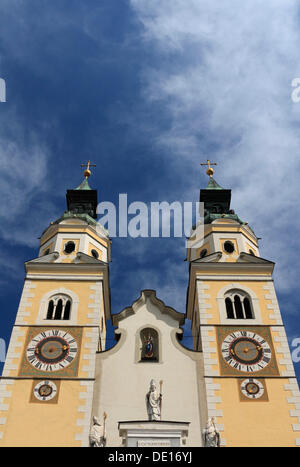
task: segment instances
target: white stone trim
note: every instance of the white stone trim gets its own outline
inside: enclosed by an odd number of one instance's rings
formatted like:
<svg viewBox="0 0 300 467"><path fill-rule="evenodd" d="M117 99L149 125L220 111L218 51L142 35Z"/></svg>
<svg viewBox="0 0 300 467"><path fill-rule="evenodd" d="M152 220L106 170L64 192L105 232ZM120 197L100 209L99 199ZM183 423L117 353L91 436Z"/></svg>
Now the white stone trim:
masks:
<svg viewBox="0 0 300 467"><path fill-rule="evenodd" d="M216 347L210 347L210 343L215 341L215 339L208 335L209 332L214 331L214 327L210 326L200 326L200 330L202 347L203 354L204 368L204 376L216 376L219 374L218 371L213 369L211 365L218 365Z"/></svg>
<svg viewBox="0 0 300 467"><path fill-rule="evenodd" d="M293 404L294 406L293 410L290 410L290 416L293 417L297 417L297 421L296 423L292 423L292 428L294 432L299 432L300 430L300 394L297 379L295 378L290 378L289 383L284 385L285 392L286 391L293 394L286 397L288 404ZM295 439L295 444L300 446L300 442L298 445L297 443L300 439Z"/></svg>
<svg viewBox="0 0 300 467"><path fill-rule="evenodd" d="M208 302L206 301L210 299L210 295L205 292L209 289L209 285L205 283L202 281L197 280L196 284L197 292L198 306L199 312L200 324L207 324L207 320L211 319L212 318L212 314L205 311L211 309L211 304L206 303Z"/></svg>
<svg viewBox="0 0 300 467"><path fill-rule="evenodd" d="M86 377L93 378L95 377L95 369L96 353L98 349L99 335L99 327L89 328L84 330L83 340L90 339L90 342L86 342L82 348L82 353L81 358L84 363L82 367L82 371L87 373Z"/></svg>
<svg viewBox="0 0 300 467"><path fill-rule="evenodd" d="M0 412L4 412L1 414L0 421L0 439L3 439L5 427L5 425L7 421L6 412L8 412L9 408L9 403L4 403L4 399L11 399L12 395L12 391L9 391L10 387L6 387L8 386L12 386L14 384L14 380L6 380L2 379L4 380L0 380Z"/></svg>
<svg viewBox="0 0 300 467"><path fill-rule="evenodd" d="M102 304L103 290L103 286L102 281L98 281L92 285L90 285L90 289L91 293L90 296L90 300L93 300L93 302L88 304L88 308L92 311L88 314L88 319L90 320L89 324L100 326L101 318L104 312L101 305Z"/></svg>
<svg viewBox="0 0 300 467"><path fill-rule="evenodd" d="M15 325L21 324L24 325L28 324L28 321L25 320L26 317L30 316L32 310L27 310L28 307L32 309L32 297L33 299L35 295L32 290L36 288L36 284L32 284L31 281L26 279L24 285L20 301L16 318L15 323Z"/></svg>
<svg viewBox="0 0 300 467"><path fill-rule="evenodd" d="M4 376L11 376L10 372L18 369L18 365L14 363L13 364L13 360L21 358L21 347L23 346L23 342L18 341L19 337L25 337L25 329L14 325L12 332L8 348L5 362L2 374Z"/></svg>
<svg viewBox="0 0 300 467"><path fill-rule="evenodd" d="M262 289L268 292L264 295L266 300L271 300L271 304L267 304L267 309L271 310L273 312L269 314L269 319L273 320L276 322L273 324L281 325L283 324L282 319L276 294L274 284L272 281L271 283L262 287Z"/></svg>
<svg viewBox="0 0 300 467"><path fill-rule="evenodd" d="M207 413L208 419L212 417L216 418L223 418L223 411L217 408L219 407L215 404L221 404L222 400L220 396L216 396L215 391L220 391L220 384L213 382L213 378L204 378L206 390L207 404ZM224 431L224 424L216 423L217 430L221 433ZM226 444L226 440L221 436L220 443L224 447Z"/></svg>
<svg viewBox="0 0 300 467"><path fill-rule="evenodd" d="M88 237L87 239L86 250L84 251L86 254L90 254L88 252L88 247L90 243L102 252L102 256L101 261L107 262L108 258L108 252L107 247L106 247L91 237Z"/></svg>
<svg viewBox="0 0 300 467"><path fill-rule="evenodd" d="M278 359L278 363L285 366L285 370L281 370L281 376L288 377L294 377L295 373L291 355L289 348L285 330L283 326L279 327L271 326L272 333L278 333L278 336L272 336L276 353L277 354L282 354L283 358ZM280 346L275 344L276 343L280 343Z"/></svg>
<svg viewBox="0 0 300 467"><path fill-rule="evenodd" d="M81 428L80 433L75 433L75 441L81 441L81 447L89 447L89 435L90 427L92 412L93 390L94 386L94 381L81 381L79 386L85 387L87 391L79 393L79 403L77 409L78 413L84 414L84 416L76 420L76 426Z"/></svg>
<svg viewBox="0 0 300 467"><path fill-rule="evenodd" d="M216 299L218 304L219 314L221 324L232 325L241 325L245 326L249 324L252 325L262 324L262 321L260 309L259 300L254 291L240 282L233 282L223 287L218 291ZM252 306L252 310L254 314L254 318L250 319L228 319L227 316L225 301L225 294L234 289L239 290L245 293L250 297Z"/></svg>
<svg viewBox="0 0 300 467"><path fill-rule="evenodd" d="M211 254L215 252L216 251L213 239L213 236L211 232L208 236L201 239L193 242L190 238L189 242L190 248L190 252L191 258L190 256L190 261L192 261L198 258L197 251L207 243L208 243L209 247L209 254Z"/></svg>
<svg viewBox="0 0 300 467"><path fill-rule="evenodd" d="M60 288L53 289L45 294L44 295L41 300L38 313L35 324L40 325L54 326L64 324L73 325L77 325L77 315L79 303L79 299L77 294L73 291L64 287L58 287ZM57 295L61 294L69 296L71 300L71 311L69 320L57 320L51 319L53 320L46 319L49 300L50 300L53 295Z"/></svg>
<svg viewBox="0 0 300 467"><path fill-rule="evenodd" d="M39 250L38 257L42 257L42 251L46 251L48 247L53 244L53 248L51 248L51 253L52 253L56 250L54 249L56 242L57 238L57 234L53 237L52 237L46 242L42 245L41 246Z"/></svg>

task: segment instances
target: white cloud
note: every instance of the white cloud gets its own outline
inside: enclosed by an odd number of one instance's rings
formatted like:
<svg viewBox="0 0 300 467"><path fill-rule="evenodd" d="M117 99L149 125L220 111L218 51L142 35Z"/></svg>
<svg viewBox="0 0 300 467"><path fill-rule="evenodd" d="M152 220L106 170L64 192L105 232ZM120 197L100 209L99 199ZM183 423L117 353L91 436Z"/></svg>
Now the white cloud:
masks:
<svg viewBox="0 0 300 467"><path fill-rule="evenodd" d="M0 209L0 238L14 245L14 243L37 247L38 243L37 237L49 222L49 217L54 209L50 202L40 201L49 188L47 180L47 171L48 155L47 150L37 137L32 135L29 139L24 137L22 128L14 122L15 115L9 114L9 122L14 130L14 137L8 137L4 128L7 124L2 126L0 138L0 197L2 201Z"/></svg>
<svg viewBox="0 0 300 467"><path fill-rule="evenodd" d="M198 163L210 157L220 163L215 177L222 186L233 189L233 207L241 217L248 221L263 240L262 255L278 262L279 281L278 287L285 290L296 284L298 271L294 265L287 273L288 265L293 262L295 251L300 247L297 235L300 225L299 192L300 104L293 103L291 99L293 77L300 76L298 3L294 0L248 1L230 0L221 1L177 0L151 1L145 0L131 0L132 7L144 27L143 38L156 53L157 65L143 69L144 94L149 103L160 102L166 110L171 124L167 130L156 130L155 138L158 146L169 149L169 154L177 157L177 166L181 168L181 176L185 178L189 193L199 191L198 180L191 176L191 170L197 170Z"/></svg>

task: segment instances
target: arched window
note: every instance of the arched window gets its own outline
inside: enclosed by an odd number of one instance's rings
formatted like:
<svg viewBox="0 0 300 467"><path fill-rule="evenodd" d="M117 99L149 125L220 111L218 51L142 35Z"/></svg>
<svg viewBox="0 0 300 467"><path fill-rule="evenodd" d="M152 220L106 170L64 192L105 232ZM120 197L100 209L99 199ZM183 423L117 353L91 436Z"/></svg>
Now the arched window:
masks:
<svg viewBox="0 0 300 467"><path fill-rule="evenodd" d="M71 305L71 301L69 300L68 299L65 305L64 313L63 318L65 320L69 320L70 318Z"/></svg>
<svg viewBox="0 0 300 467"><path fill-rule="evenodd" d="M96 259L100 258L99 257L99 253L94 249L92 249L91 252L92 256Z"/></svg>
<svg viewBox="0 0 300 467"><path fill-rule="evenodd" d="M234 313L233 303L229 297L228 296L225 300L226 305L227 317L227 318L232 319L234 319L235 318Z"/></svg>
<svg viewBox="0 0 300 467"><path fill-rule="evenodd" d="M65 244L64 251L67 255L68 254L72 253L75 249L75 243L73 241L69 241Z"/></svg>
<svg viewBox="0 0 300 467"><path fill-rule="evenodd" d="M235 251L235 247L233 243L230 241L225 241L224 246L224 250L228 253L230 254L234 252Z"/></svg>
<svg viewBox="0 0 300 467"><path fill-rule="evenodd" d="M145 361L158 362L159 360L159 345L158 334L156 330L152 328L144 328L140 333L140 338L142 346L141 347L141 356L140 361L147 362Z"/></svg>
<svg viewBox="0 0 300 467"><path fill-rule="evenodd" d="M240 290L233 290L226 293L225 300L226 311L227 315L227 319L254 319L254 315L253 311L250 297L244 292Z"/></svg>
<svg viewBox="0 0 300 467"><path fill-rule="evenodd" d="M252 313L250 301L248 297L245 297L243 301L244 308L245 314L246 319L252 319L253 317L253 313Z"/></svg>
<svg viewBox="0 0 300 467"><path fill-rule="evenodd" d="M237 320L238 319L243 319L244 317L243 313L243 309L241 299L239 295L235 295L234 298L234 307Z"/></svg>
<svg viewBox="0 0 300 467"><path fill-rule="evenodd" d="M47 319L53 319L54 304L53 300L50 300L48 304L47 317Z"/></svg>
<svg viewBox="0 0 300 467"><path fill-rule="evenodd" d="M48 303L47 313L46 318L48 320L69 320L71 316L71 298L66 295L60 294L52 296Z"/></svg>
<svg viewBox="0 0 300 467"><path fill-rule="evenodd" d="M61 319L62 317L63 303L61 297L57 302L55 309L54 319Z"/></svg>

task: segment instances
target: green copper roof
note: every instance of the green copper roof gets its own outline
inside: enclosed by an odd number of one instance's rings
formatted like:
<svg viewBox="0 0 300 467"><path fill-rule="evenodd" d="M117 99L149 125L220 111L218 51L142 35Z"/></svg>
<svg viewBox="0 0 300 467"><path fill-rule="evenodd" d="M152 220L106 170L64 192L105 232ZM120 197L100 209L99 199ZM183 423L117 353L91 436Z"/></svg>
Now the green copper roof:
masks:
<svg viewBox="0 0 300 467"><path fill-rule="evenodd" d="M234 220L240 223L241 224L245 224L245 222L239 218L240 217L233 212L235 211L232 211L232 213L223 214L207 213L204 217L204 222L205 224L209 224L216 220L217 219L222 219L226 218Z"/></svg>
<svg viewBox="0 0 300 467"><path fill-rule="evenodd" d="M82 182L76 189L77 190L91 190L90 186L89 186L87 178L85 178Z"/></svg>
<svg viewBox="0 0 300 467"><path fill-rule="evenodd" d="M76 214L70 211L66 211L60 218L55 221L54 220L54 224L59 224L62 220L72 218L76 218L81 219L85 221L89 224L93 225L97 225L97 224L96 220L92 218L89 214L85 213L78 213Z"/></svg>
<svg viewBox="0 0 300 467"><path fill-rule="evenodd" d="M216 190L214 189L221 190L224 189L216 182L212 176L210 176L208 185L207 185L206 189L211 189Z"/></svg>

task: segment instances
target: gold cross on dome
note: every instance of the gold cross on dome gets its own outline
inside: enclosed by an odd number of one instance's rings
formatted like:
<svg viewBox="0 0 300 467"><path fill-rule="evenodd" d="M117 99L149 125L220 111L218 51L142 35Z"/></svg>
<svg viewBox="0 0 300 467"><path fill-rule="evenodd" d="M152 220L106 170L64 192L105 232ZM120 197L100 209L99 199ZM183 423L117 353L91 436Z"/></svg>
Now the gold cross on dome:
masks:
<svg viewBox="0 0 300 467"><path fill-rule="evenodd" d="M210 160L207 160L207 163L200 163L201 166L208 166L208 168L206 172L211 178L214 173L214 171L212 167L210 166L215 165L217 165L217 163L210 162Z"/></svg>
<svg viewBox="0 0 300 467"><path fill-rule="evenodd" d="M96 165L95 164L91 164L91 160L90 162L89 160L87 164L81 164L81 167L86 167L86 170L84 171L84 175L86 179L91 175L90 167L96 167Z"/></svg>

